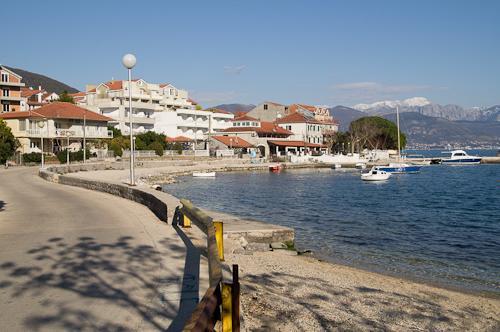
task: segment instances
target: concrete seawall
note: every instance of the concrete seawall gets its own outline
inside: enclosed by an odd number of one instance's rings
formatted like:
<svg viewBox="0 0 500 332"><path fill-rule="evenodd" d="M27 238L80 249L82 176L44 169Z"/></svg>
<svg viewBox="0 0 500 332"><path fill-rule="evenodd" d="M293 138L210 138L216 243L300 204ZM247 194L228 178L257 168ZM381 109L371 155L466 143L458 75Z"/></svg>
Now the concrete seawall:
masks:
<svg viewBox="0 0 500 332"><path fill-rule="evenodd" d="M78 164L67 166L53 166L39 171L39 176L48 181L107 193L134 201L147 207L161 220L165 222L172 219L176 207L180 205L179 199L167 193L155 190L145 186L132 187L120 182L116 179L112 180L108 177L103 177L102 174L107 175L109 170L120 171L125 171L120 162L116 163L86 164ZM237 217L233 215L212 211L202 210L215 219L224 223L224 237L235 240L243 238L245 243L268 244L275 242L294 243L295 233L292 228L271 224L264 222ZM248 165L244 167L222 167L214 165L208 166L219 171L258 169L267 169L267 165ZM179 170L168 175L179 175L192 172ZM176 163L169 163L169 166L183 166ZM92 175L98 173L102 176L96 178ZM188 168L193 165L183 165Z"/></svg>

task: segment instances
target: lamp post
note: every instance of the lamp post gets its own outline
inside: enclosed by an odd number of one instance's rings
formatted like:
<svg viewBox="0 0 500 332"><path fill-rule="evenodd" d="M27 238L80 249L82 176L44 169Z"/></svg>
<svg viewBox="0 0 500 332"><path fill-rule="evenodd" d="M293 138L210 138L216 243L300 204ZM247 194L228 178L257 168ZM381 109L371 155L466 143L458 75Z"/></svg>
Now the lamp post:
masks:
<svg viewBox="0 0 500 332"><path fill-rule="evenodd" d="M69 150L70 140L71 133L68 129L65 133L65 134L67 138L67 145L66 149L67 153L67 164L69 167L70 161L70 154Z"/></svg>
<svg viewBox="0 0 500 332"><path fill-rule="evenodd" d="M86 111L84 111L83 118L83 163L87 162L86 161Z"/></svg>
<svg viewBox="0 0 500 332"><path fill-rule="evenodd" d="M122 59L122 63L128 70L128 79L129 101L129 121L130 143L130 185L135 185L134 164L134 153L133 130L132 106L131 93L131 69L135 66L136 62L136 57L132 54L125 54Z"/></svg>
<svg viewBox="0 0 500 332"><path fill-rule="evenodd" d="M41 141L41 167L43 170L44 166L44 151L43 147L44 147L43 133L43 129L45 125L45 123L42 119L42 121L39 121L37 124L40 129Z"/></svg>

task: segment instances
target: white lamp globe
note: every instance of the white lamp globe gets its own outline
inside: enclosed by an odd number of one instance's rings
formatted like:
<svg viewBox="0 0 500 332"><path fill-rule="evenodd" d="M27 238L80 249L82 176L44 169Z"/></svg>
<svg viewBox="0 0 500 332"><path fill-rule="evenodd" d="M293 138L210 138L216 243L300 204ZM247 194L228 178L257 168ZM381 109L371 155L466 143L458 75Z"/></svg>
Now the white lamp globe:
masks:
<svg viewBox="0 0 500 332"><path fill-rule="evenodd" d="M122 63L127 69L131 69L135 66L136 62L136 57L132 54L125 54L122 59Z"/></svg>

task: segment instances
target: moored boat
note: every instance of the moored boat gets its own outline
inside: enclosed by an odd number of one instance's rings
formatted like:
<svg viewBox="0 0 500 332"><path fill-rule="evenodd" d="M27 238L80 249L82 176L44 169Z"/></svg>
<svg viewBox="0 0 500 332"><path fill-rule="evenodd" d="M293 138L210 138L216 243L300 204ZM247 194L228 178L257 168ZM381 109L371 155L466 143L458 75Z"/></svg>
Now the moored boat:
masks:
<svg viewBox="0 0 500 332"><path fill-rule="evenodd" d="M449 165L473 165L480 164L480 163L482 159L481 157L468 155L464 150L452 150L454 151L446 152L442 152L451 154L449 158L443 158L442 160L442 164Z"/></svg>
<svg viewBox="0 0 500 332"><path fill-rule="evenodd" d="M282 167L282 165L280 164L271 164L273 165L269 165L269 171L273 172L277 172L281 171Z"/></svg>
<svg viewBox="0 0 500 332"><path fill-rule="evenodd" d="M403 163L390 163L389 165L385 166L377 166L375 167L376 169L390 173L402 174L407 173L418 173L420 170L422 166L420 165L414 165Z"/></svg>
<svg viewBox="0 0 500 332"><path fill-rule="evenodd" d="M391 174L387 172L380 170L375 167L373 167L369 172L361 174L361 180L366 181L384 181L390 178Z"/></svg>

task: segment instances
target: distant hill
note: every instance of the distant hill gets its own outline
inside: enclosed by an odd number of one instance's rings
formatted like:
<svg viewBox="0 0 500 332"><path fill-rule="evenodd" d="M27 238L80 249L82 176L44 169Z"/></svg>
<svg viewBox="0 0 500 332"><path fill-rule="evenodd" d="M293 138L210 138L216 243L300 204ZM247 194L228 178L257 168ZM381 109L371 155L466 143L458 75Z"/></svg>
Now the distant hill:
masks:
<svg viewBox="0 0 500 332"><path fill-rule="evenodd" d="M483 144L500 145L500 122L494 121L452 121L442 118L428 116L415 112L400 113L400 120L401 130L408 136L408 143L412 145L419 144L433 144L444 145L448 144L457 145L472 145ZM382 116L391 121L396 122L396 114L387 114Z"/></svg>
<svg viewBox="0 0 500 332"><path fill-rule="evenodd" d="M381 115L395 113L398 106L400 113L411 112L416 112L427 116L443 118L454 121L500 121L500 105L494 106L487 108L482 107L464 108L458 105L451 104L445 105L434 103L423 97L416 97L403 100L391 100L381 101L370 104L358 104L353 106L354 109L373 115Z"/></svg>
<svg viewBox="0 0 500 332"><path fill-rule="evenodd" d="M241 112L245 113L255 108L255 105L249 104L223 104L213 107L216 108L224 110L228 112L234 113L238 113Z"/></svg>
<svg viewBox="0 0 500 332"><path fill-rule="evenodd" d="M5 66L9 69L22 76L22 82L25 83L26 87L36 87L40 86L48 92L54 92L58 94L63 93L61 92L66 91L69 93L75 93L80 91L68 85L56 80L46 76L21 69L9 67Z"/></svg>
<svg viewBox="0 0 500 332"><path fill-rule="evenodd" d="M332 108L330 108L330 115L334 117L340 124L339 131L347 131L351 122L365 116L368 116L368 114L349 107L339 105Z"/></svg>

